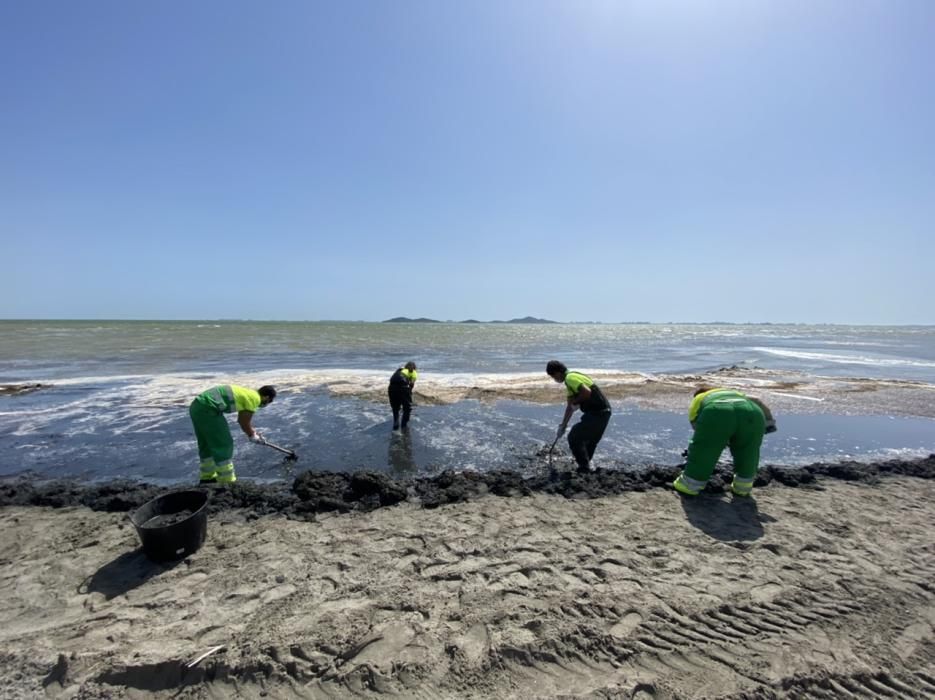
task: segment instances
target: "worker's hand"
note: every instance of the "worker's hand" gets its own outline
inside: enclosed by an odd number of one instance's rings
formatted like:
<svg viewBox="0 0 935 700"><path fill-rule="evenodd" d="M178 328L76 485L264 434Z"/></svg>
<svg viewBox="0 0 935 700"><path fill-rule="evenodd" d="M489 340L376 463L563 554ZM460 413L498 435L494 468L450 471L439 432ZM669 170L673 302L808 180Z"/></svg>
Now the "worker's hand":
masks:
<svg viewBox="0 0 935 700"><path fill-rule="evenodd" d="M258 444L265 444L265 440L262 435L258 432L254 432L250 437L251 442Z"/></svg>
<svg viewBox="0 0 935 700"><path fill-rule="evenodd" d="M689 451L686 447L686 449L682 451L681 456L685 458L687 458L689 453Z"/></svg>
<svg viewBox="0 0 935 700"><path fill-rule="evenodd" d="M767 420L765 428L765 434L776 432L777 428L775 420Z"/></svg>

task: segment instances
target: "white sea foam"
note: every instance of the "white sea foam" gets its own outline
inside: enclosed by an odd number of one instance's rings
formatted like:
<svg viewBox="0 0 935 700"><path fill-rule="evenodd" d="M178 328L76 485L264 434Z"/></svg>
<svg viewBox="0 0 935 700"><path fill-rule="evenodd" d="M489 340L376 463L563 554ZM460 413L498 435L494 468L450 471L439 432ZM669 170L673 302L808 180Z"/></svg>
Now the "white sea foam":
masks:
<svg viewBox="0 0 935 700"><path fill-rule="evenodd" d="M802 395L784 392L770 391L769 393L780 396L805 400L817 402L822 402L825 400L822 398Z"/></svg>
<svg viewBox="0 0 935 700"><path fill-rule="evenodd" d="M821 343L825 345L856 347L878 347L885 348L894 347L895 343L870 342L847 340L838 341L834 340L821 339Z"/></svg>
<svg viewBox="0 0 935 700"><path fill-rule="evenodd" d="M381 370L292 368L242 374L188 373L69 378L56 381L52 387L34 395L39 401L27 405L0 400L0 426L9 434L22 437L45 433L72 436L96 434L120 435L161 432L184 415L193 397L214 385L231 383L254 387L269 384L276 385L281 398L264 412L286 422L304 426L308 413L308 393L317 393L329 398L363 400L364 406L338 401L328 407L329 412L338 411L353 429L367 429L383 422L389 373ZM751 391L768 401L775 411L813 411L851 413L884 412L926 416L931 414L930 391L935 385L883 380L854 380L810 376L795 372L749 369L701 376L661 375L584 368L584 372L593 377L618 407L637 402L644 408L683 411L694 384L699 381ZM515 400L546 404L564 402L564 388L540 372L508 373L441 373L423 370L415 388L416 403L426 405L453 404L468 398L484 401ZM853 403L854 388L860 389L860 404ZM890 389L877 397L875 389ZM301 427L303 437L311 428Z"/></svg>
<svg viewBox="0 0 935 700"><path fill-rule="evenodd" d="M859 355L851 355L835 354L801 350L764 347L760 346L751 348L751 350L781 357L812 361L884 367L888 366L935 367L935 362L931 362L894 358L884 358Z"/></svg>
<svg viewBox="0 0 935 700"><path fill-rule="evenodd" d="M54 382L54 387L89 387L88 396L38 411L60 411L92 402L128 402L157 406L176 405L187 402L206 389L219 384L236 384L253 387L272 383L281 394L321 389L340 396L357 395L366 397L373 392L385 393L388 385L389 373L385 371L350 369L278 369L246 374L181 373L152 375L129 375L62 378ZM446 395L465 394L473 390L511 390L560 388L543 373L436 373L422 372L417 383L417 391L429 395L438 394L442 401ZM603 385L644 383L651 376L644 373L583 369L587 374Z"/></svg>

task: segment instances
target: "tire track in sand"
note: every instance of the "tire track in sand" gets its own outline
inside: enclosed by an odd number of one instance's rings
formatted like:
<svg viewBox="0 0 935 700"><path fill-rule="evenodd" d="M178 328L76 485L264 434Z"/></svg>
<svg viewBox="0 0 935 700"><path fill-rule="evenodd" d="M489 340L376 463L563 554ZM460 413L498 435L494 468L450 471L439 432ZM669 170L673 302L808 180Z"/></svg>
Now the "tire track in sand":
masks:
<svg viewBox="0 0 935 700"><path fill-rule="evenodd" d="M519 648L513 647L491 650L500 663L528 666L541 671L563 671L573 676L566 684L579 692L586 678L593 690L611 687L642 685L651 678L664 697L693 697L711 692L723 694L725 677L731 677L737 697L750 697L749 692L771 690L761 697L869 697L912 698L935 697L935 683L931 683L932 654L916 661L925 667L923 671L895 657L878 658L873 669L849 672L844 667L815 673L823 664L810 662L809 650L814 639L855 640L871 618L877 634L899 632L900 620L916 619L915 609L931 604L930 596L881 587L878 580L866 595L854 596L842 586L830 585L814 591L800 590L764 603L723 604L687 614L671 607L653 609L638 624L628 624L624 638L595 629L594 605L579 610L577 627L564 634ZM912 568L920 577L929 567L927 562L913 561ZM659 679L674 679L669 691ZM775 656L785 656L783 663L774 663ZM860 666L868 665L866 654ZM623 617L638 615L632 611ZM717 686L709 682L717 677Z"/></svg>

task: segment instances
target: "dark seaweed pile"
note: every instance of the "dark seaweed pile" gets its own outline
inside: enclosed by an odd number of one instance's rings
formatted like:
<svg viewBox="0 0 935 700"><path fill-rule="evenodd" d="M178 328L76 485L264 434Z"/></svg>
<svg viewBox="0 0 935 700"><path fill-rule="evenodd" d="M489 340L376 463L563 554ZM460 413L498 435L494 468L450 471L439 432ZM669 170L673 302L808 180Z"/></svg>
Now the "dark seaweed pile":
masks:
<svg viewBox="0 0 935 700"><path fill-rule="evenodd" d="M483 473L446 471L436 476L398 480L378 472L303 472L291 483L257 485L243 480L227 487L211 487L209 514L238 509L248 518L278 513L294 519L308 519L317 513L375 509L408 500L429 508L466 501L488 494L504 497L527 496L536 493L561 495L570 498L592 498L627 492L669 487L680 466L656 466L637 470L613 469L581 474L576 472L543 469L531 476L515 471L503 470ZM0 506L23 505L56 507L83 506L99 511L124 512L135 509L154 497L179 489L127 481L90 484L72 480L40 481L27 475L0 481ZM819 480L830 478L872 484L889 475L902 475L927 479L935 478L935 453L925 458L913 460L892 460L873 463L818 463L796 468L769 466L760 469L755 485L760 488L776 482L788 487L820 487ZM731 473L718 468L707 487L709 492L720 493L730 481Z"/></svg>

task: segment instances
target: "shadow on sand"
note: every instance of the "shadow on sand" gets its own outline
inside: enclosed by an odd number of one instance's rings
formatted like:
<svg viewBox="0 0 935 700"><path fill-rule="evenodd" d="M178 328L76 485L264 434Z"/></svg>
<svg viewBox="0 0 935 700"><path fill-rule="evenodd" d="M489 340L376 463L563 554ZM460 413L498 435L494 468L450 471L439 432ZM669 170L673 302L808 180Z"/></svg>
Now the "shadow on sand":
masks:
<svg viewBox="0 0 935 700"><path fill-rule="evenodd" d="M141 585L153 577L172 569L180 563L183 559L161 563L156 563L149 560L144 553L142 547L133 551L124 553L101 567L92 575L83 581L78 589L78 593L85 594L95 592L102 593L108 600L124 594Z"/></svg>
<svg viewBox="0 0 935 700"><path fill-rule="evenodd" d="M775 522L775 518L759 512L755 498L730 498L720 494L704 494L694 497L679 497L687 519L691 525L714 538L723 541L751 541L759 539L764 533L763 523Z"/></svg>

